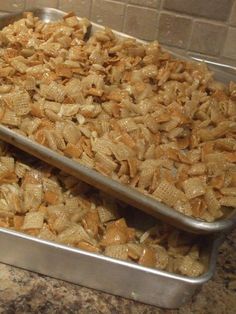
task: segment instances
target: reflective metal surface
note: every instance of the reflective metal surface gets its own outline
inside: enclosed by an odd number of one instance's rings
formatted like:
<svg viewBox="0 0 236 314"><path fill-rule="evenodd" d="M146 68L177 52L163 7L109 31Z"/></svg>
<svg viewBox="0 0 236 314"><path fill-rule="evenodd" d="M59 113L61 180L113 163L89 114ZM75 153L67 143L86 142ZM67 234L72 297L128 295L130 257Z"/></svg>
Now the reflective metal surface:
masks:
<svg viewBox="0 0 236 314"><path fill-rule="evenodd" d="M145 196L141 193L134 189L113 180L72 160L57 153L37 143L32 141L25 137L12 131L6 127L0 125L0 139L1 139L41 159L46 162L67 172L85 182L96 187L97 188L151 215L177 227L187 231L200 234L200 233L204 234L229 230L236 224L236 209L228 216L214 222L209 223L190 217L178 212L164 204L150 197ZM46 8L32 10L36 16L45 21L54 21L60 18L62 18L65 13L59 10ZM22 17L22 13L17 13L4 16L0 18L0 28L5 26ZM215 75L217 79L226 83L235 78L233 75L215 69ZM96 24L93 24L91 31L103 28L103 27ZM130 37L118 32L114 32L121 37ZM187 58L184 56L172 55L183 58Z"/></svg>
<svg viewBox="0 0 236 314"><path fill-rule="evenodd" d="M50 242L38 239L16 232L0 228L0 261L12 265L53 277L120 296L142 302L165 308L177 308L189 300L201 285L207 282L212 276L214 272L218 247L221 243L224 237L222 236L210 241L206 241L205 246L208 252L206 259L208 265L208 269L206 273L200 277L196 278L190 278L140 266L136 264L112 259L108 257L87 252Z"/></svg>

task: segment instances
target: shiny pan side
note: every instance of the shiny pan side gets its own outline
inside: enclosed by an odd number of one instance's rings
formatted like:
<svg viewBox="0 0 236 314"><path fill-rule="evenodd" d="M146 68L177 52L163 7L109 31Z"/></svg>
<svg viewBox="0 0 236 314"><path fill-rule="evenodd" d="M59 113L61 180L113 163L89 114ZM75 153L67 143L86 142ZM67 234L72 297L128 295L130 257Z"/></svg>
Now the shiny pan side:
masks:
<svg viewBox="0 0 236 314"><path fill-rule="evenodd" d="M208 271L200 277L196 278L191 278L173 274L141 266L131 263L117 260L104 256L86 252L66 246L42 240L26 235L6 229L0 228L0 261L4 263L12 265L77 284L127 298L165 308L176 308L188 301L199 288L211 278L214 272L216 262L217 250L224 237L219 237L207 244L209 254L208 259Z"/></svg>
<svg viewBox="0 0 236 314"><path fill-rule="evenodd" d="M228 216L217 221L210 223L187 216L177 211L150 197L145 196L137 190L131 188L102 175L95 171L88 168L41 145L1 125L0 126L0 139L5 141L48 163L65 171L83 181L135 207L178 228L183 229L189 232L203 234L218 232L229 230L236 224L236 209ZM64 16L64 12L54 9L44 8L46 9L38 9L30 10L37 16L46 22L58 20ZM6 15L0 18L0 28L1 28L15 21L22 17L22 13L18 13L14 14ZM217 79L224 82L228 82L234 78L232 75L216 70ZM103 27L96 24L92 24L91 33L95 30L103 28ZM121 37L130 37L118 32L114 32Z"/></svg>

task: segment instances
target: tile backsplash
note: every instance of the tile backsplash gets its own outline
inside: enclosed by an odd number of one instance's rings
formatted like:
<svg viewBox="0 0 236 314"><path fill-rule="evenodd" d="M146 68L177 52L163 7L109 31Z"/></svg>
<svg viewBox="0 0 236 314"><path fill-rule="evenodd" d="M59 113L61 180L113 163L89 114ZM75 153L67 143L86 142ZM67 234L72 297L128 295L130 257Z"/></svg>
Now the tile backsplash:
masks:
<svg viewBox="0 0 236 314"><path fill-rule="evenodd" d="M85 16L96 22L145 40L152 40L156 39L165 46L180 52L187 51L197 56L235 65L236 61L236 0L113 0L6 0L0 0L0 11L12 12L35 7L41 7L45 6L58 8L67 11L74 11L80 16Z"/></svg>

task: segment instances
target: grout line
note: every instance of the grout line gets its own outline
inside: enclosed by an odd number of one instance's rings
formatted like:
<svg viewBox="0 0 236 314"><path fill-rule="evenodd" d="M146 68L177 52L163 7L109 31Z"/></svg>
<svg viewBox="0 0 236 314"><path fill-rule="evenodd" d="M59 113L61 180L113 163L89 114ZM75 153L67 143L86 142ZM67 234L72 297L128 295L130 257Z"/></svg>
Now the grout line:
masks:
<svg viewBox="0 0 236 314"><path fill-rule="evenodd" d="M228 17L225 23L229 26L230 24L230 20L232 12L233 6L236 5L236 0L234 0L231 4L230 12L229 13Z"/></svg>
<svg viewBox="0 0 236 314"><path fill-rule="evenodd" d="M224 36L225 34L224 39L222 45L220 46L219 53L219 57L222 57L223 55L223 53L226 41L227 35L229 30L229 26L227 26L227 29L225 31Z"/></svg>
<svg viewBox="0 0 236 314"><path fill-rule="evenodd" d="M89 4L89 13L88 16L89 14L88 18L91 19L92 14L93 0L91 0Z"/></svg>
<svg viewBox="0 0 236 314"><path fill-rule="evenodd" d="M164 1L166 0L161 0L160 9L159 7L160 12L164 10L163 8L164 6Z"/></svg>
<svg viewBox="0 0 236 314"><path fill-rule="evenodd" d="M230 20L232 12L233 6L236 5L236 0L234 0L231 4L231 6L229 14L227 19L225 23L225 24L227 28L226 32L225 30L225 35L223 44L221 45L219 53L219 57L221 58L225 57L223 55L224 47L225 49L226 40L229 30L230 26L231 28L230 21Z"/></svg>
<svg viewBox="0 0 236 314"><path fill-rule="evenodd" d="M198 20L203 21L216 25L225 25L226 23L226 21L222 21L214 19L207 18L199 16L191 15L184 13L175 11L165 10L167 9L162 9L162 13L164 13L172 15L184 17Z"/></svg>
<svg viewBox="0 0 236 314"><path fill-rule="evenodd" d="M155 7L150 7L136 4L128 3L126 3L126 6L133 7L141 9L144 9L148 11L149 10L154 11L161 10Z"/></svg>
<svg viewBox="0 0 236 314"><path fill-rule="evenodd" d="M126 4L128 4L126 1L125 5L123 17L123 19L121 31L124 32L126 20L127 18L127 9L128 5Z"/></svg>
<svg viewBox="0 0 236 314"><path fill-rule="evenodd" d="M160 14L158 11L156 26L155 35L155 39L158 40L159 34L159 24Z"/></svg>
<svg viewBox="0 0 236 314"><path fill-rule="evenodd" d="M191 20L192 20L190 34L188 40L188 42L186 46L185 51L188 52L190 48L192 40L193 33L194 29L194 25L195 21L193 17Z"/></svg>
<svg viewBox="0 0 236 314"><path fill-rule="evenodd" d="M157 11L158 11L157 20L155 35L155 37L159 42L159 31L160 19L160 15L162 10L163 0L162 1L160 7Z"/></svg>

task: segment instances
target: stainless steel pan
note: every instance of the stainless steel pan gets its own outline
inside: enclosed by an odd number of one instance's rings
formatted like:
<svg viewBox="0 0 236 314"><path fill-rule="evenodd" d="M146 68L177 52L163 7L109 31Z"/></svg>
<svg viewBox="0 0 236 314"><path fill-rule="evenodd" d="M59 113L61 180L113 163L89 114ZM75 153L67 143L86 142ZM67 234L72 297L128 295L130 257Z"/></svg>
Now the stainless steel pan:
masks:
<svg viewBox="0 0 236 314"><path fill-rule="evenodd" d="M0 228L0 261L5 263L53 277L120 296L142 302L165 308L177 308L189 300L199 288L211 278L214 272L218 248L224 238L223 236L214 239L211 237L205 241L205 253L203 253L206 263L207 270L201 277L195 278L190 278L145 267L140 266L136 264L113 259L108 257L87 252L51 242L42 240L26 235L6 229Z"/></svg>
<svg viewBox="0 0 236 314"><path fill-rule="evenodd" d="M230 230L236 223L236 209L227 216L217 221L210 223L190 217L188 217L180 213L158 201L144 195L136 190L115 181L102 175L95 171L85 167L76 162L53 151L37 143L32 141L27 138L12 131L6 127L0 125L0 139L1 139L33 155L54 166L58 167L85 182L133 206L138 208L151 215L177 227L193 233L203 233L207 234L215 232ZM58 20L64 16L64 12L54 9L45 8L31 10L38 17L46 22ZM0 17L0 28L1 28L15 21L22 17L22 13L18 13L14 14L11 14ZM234 79L233 75L215 69L216 76L220 81L227 82ZM103 27L93 23L91 32L102 28ZM121 37L130 37L118 32L114 32ZM176 57L187 58L184 56L178 56L174 54Z"/></svg>

